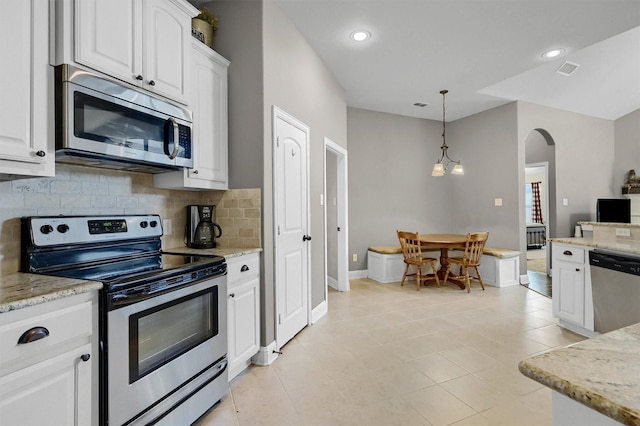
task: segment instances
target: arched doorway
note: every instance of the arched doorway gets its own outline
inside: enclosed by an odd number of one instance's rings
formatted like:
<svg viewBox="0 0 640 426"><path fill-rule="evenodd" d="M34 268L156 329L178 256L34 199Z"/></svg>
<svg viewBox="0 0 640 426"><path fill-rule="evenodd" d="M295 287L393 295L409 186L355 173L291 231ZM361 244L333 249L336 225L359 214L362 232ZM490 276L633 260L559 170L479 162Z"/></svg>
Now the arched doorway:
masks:
<svg viewBox="0 0 640 426"><path fill-rule="evenodd" d="M525 141L525 184L523 189L525 196L525 237L527 252L527 281L522 283L531 289L550 297L552 296L551 285L551 261L550 245L546 243L548 238L555 234L556 225L555 178L555 142L549 133L543 129L535 129L530 132Z"/></svg>

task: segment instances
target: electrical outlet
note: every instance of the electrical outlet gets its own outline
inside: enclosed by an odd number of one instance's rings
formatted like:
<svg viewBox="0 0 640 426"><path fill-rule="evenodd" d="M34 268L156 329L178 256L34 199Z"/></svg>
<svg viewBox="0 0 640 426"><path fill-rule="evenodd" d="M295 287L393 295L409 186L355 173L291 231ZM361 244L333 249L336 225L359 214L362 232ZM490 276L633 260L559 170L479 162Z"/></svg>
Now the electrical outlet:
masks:
<svg viewBox="0 0 640 426"><path fill-rule="evenodd" d="M625 237L630 237L631 235L630 229L628 228L615 228L615 234L616 236Z"/></svg>
<svg viewBox="0 0 640 426"><path fill-rule="evenodd" d="M171 235L172 233L172 220L170 219L163 219L162 222L163 227L164 235Z"/></svg>
<svg viewBox="0 0 640 426"><path fill-rule="evenodd" d="M358 258L358 255L357 254L353 254L352 256L352 260L353 262L357 262Z"/></svg>
<svg viewBox="0 0 640 426"><path fill-rule="evenodd" d="M494 201L495 206L502 206L502 198L495 198Z"/></svg>

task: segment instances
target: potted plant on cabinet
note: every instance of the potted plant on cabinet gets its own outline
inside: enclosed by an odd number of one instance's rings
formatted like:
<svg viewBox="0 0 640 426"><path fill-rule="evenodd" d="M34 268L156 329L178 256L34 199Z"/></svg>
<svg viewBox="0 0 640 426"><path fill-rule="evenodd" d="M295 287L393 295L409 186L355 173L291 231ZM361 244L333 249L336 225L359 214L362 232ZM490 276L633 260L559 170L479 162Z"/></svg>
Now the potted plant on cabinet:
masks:
<svg viewBox="0 0 640 426"><path fill-rule="evenodd" d="M201 9L199 15L192 19L192 35L197 38L211 48L213 47L215 32L218 28L218 18L206 9Z"/></svg>

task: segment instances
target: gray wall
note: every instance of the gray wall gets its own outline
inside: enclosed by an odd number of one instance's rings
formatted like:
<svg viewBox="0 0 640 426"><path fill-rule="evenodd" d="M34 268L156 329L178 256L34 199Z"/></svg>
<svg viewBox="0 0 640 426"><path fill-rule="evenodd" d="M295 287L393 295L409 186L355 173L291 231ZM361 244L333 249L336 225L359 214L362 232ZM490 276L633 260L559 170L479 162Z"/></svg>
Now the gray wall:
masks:
<svg viewBox="0 0 640 426"><path fill-rule="evenodd" d="M206 2L202 6L218 16L219 28L216 33L214 49L231 62L228 70L229 114L229 188L263 188L263 152L262 148L264 131L262 117L263 91L262 12L262 1L240 1L229 0Z"/></svg>
<svg viewBox="0 0 640 426"><path fill-rule="evenodd" d="M516 249L519 245L518 233L513 231L518 230L520 214L519 197L520 192L524 193L524 179L522 183L522 192L517 178L518 174L517 113L516 103L512 103L464 118L448 124L447 132L450 150L455 149L456 158L461 159L465 169L465 175L460 177L449 175L445 176L451 183L448 196L443 204L450 209L453 232L460 233L479 231L489 231L488 246L502 247ZM495 206L495 198L502 198L502 207ZM524 164L521 170L524 177ZM522 214L524 217L524 204Z"/></svg>
<svg viewBox="0 0 640 426"><path fill-rule="evenodd" d="M311 242L311 303L314 308L325 300L324 251L324 207L320 202L324 189L324 138L327 137L340 146L347 148L346 93L318 56L280 9L272 0L265 0L263 4L264 52L264 96L263 115L265 160L264 165L264 187L265 212L272 212L272 106L276 106L310 127L309 165L310 203L310 234L313 238ZM267 287L272 287L269 282L273 283L273 259L265 259ZM272 214L264 216L264 230L273 230ZM273 235L265 235L265 247L273 248Z"/></svg>
<svg viewBox="0 0 640 426"><path fill-rule="evenodd" d="M625 182L625 175L630 169L634 169L640 175L640 110L638 110L618 119L615 123L615 162L613 172L613 190L616 197L619 197L621 193L621 187Z"/></svg>
<svg viewBox="0 0 640 426"><path fill-rule="evenodd" d="M436 121L389 114L354 108L347 108L349 151L349 270L367 270L366 257L368 247L379 245L398 245L396 230L404 230L424 233L450 230L450 214L448 200L449 181L457 176L448 176L438 179L431 177L431 170L440 153L442 124ZM456 154L458 146L452 142L451 152ZM358 262L352 262L352 254L358 254Z"/></svg>
<svg viewBox="0 0 640 426"><path fill-rule="evenodd" d="M600 197L620 197L620 187L614 184L614 122L612 121L545 107L524 102L518 102L518 123L519 141L523 145L528 134L535 129L542 129L548 133L555 143L556 175L556 191L555 198L557 217L557 228L551 237L572 237L577 220L595 220L595 209L596 199ZM563 207L562 198L568 198L568 205Z"/></svg>
<svg viewBox="0 0 640 426"><path fill-rule="evenodd" d="M310 181L311 217L310 234L313 238L311 244L311 307L316 307L325 300L324 257L324 206L320 206L320 196L323 192L324 137L328 137L337 144L346 148L346 96L344 91L294 26L272 0L210 1L204 5L220 17L215 49L232 62L229 71L229 127L230 185L234 187L251 186L262 188L262 216L263 241L261 289L261 345L269 345L275 338L275 307L272 162L272 109L274 105L303 122L310 127Z"/></svg>

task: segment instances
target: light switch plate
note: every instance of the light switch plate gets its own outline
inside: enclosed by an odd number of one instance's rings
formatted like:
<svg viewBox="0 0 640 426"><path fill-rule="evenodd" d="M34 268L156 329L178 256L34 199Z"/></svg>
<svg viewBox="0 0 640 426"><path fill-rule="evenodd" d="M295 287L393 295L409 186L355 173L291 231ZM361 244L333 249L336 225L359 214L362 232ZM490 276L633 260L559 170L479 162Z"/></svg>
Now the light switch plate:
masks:
<svg viewBox="0 0 640 426"><path fill-rule="evenodd" d="M495 198L494 201L495 206L502 206L502 198Z"/></svg>
<svg viewBox="0 0 640 426"><path fill-rule="evenodd" d="M564 206L568 206L569 202L568 198L563 198L562 201L562 205Z"/></svg>

